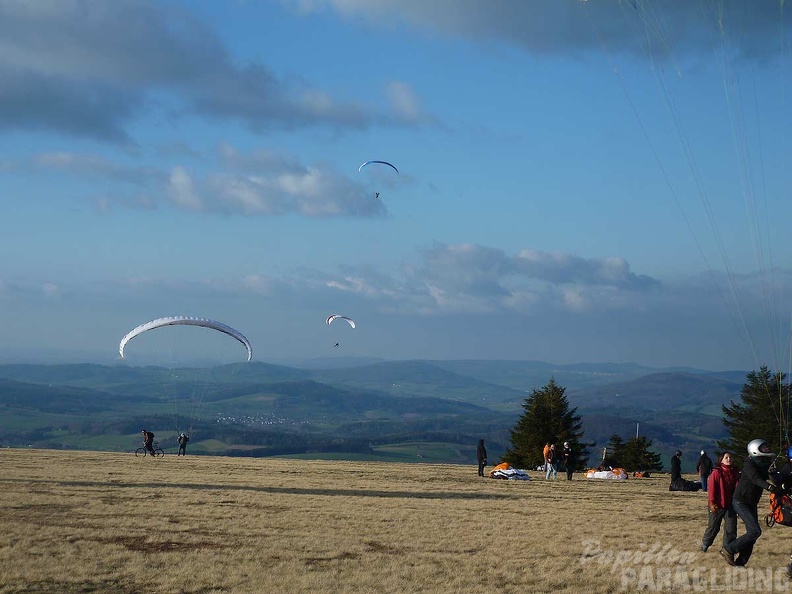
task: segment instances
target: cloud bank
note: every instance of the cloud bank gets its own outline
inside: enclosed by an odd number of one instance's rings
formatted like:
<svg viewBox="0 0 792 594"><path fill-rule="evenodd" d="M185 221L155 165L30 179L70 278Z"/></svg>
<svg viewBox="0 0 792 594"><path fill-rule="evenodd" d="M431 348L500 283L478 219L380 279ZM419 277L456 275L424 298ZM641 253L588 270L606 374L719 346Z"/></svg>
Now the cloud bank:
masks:
<svg viewBox="0 0 792 594"><path fill-rule="evenodd" d="M237 120L256 132L297 129L314 126L361 130L377 125L400 126L421 125L436 119L424 112L409 85L394 82L387 90L393 109L374 108L357 101L336 98L296 76L278 77L262 62L238 63L209 25L200 21L182 6L150 0L120 0L100 3L84 0L28 2L0 0L0 130L51 131L117 143L134 143L128 129L132 122L157 106L163 96L179 110L213 119Z"/></svg>

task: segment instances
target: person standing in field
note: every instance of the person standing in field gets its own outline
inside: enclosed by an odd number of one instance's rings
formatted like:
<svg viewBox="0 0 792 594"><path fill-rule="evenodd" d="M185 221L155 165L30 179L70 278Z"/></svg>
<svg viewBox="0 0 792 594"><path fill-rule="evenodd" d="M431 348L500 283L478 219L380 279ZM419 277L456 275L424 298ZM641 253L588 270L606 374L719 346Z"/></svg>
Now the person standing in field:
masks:
<svg viewBox="0 0 792 594"><path fill-rule="evenodd" d="M484 469L487 464L487 452L484 444L484 440L480 439L477 446L478 476L485 477Z"/></svg>
<svg viewBox="0 0 792 594"><path fill-rule="evenodd" d="M557 479L558 463L558 453L555 447L555 444L551 444L545 459L546 480L548 480L552 477L553 481Z"/></svg>
<svg viewBox="0 0 792 594"><path fill-rule="evenodd" d="M569 442L565 441L563 445L562 458L566 471L567 480L572 480L572 476L575 464L575 458L574 453Z"/></svg>
<svg viewBox="0 0 792 594"><path fill-rule="evenodd" d="M672 485L675 481L681 480L681 460L682 452L677 449L671 459L671 481Z"/></svg>
<svg viewBox="0 0 792 594"><path fill-rule="evenodd" d="M708 478L713 469L712 461L704 450L702 450L697 465L697 472L700 474L702 489L706 493L708 489Z"/></svg>
<svg viewBox="0 0 792 594"><path fill-rule="evenodd" d="M179 448L177 456L182 455L186 456L186 446L189 441L189 436L183 432L179 434L178 439Z"/></svg>
<svg viewBox="0 0 792 594"><path fill-rule="evenodd" d="M732 462L732 454L727 451L721 454L715 467L708 477L709 482L707 491L708 495L708 524L703 535L700 551L705 552L712 545L720 530L722 523L724 528L723 545L725 546L735 540L737 536L737 517L732 504L733 495L741 472Z"/></svg>
<svg viewBox="0 0 792 594"><path fill-rule="evenodd" d="M758 505L763 491L781 492L781 488L768 482L770 465L776 457L775 453L763 438L750 441L747 447L749 455L745 462L733 496L733 508L737 515L744 522L746 532L735 540L723 546L719 553L730 566L742 566L746 565L751 556L756 541L762 533L758 517Z"/></svg>
<svg viewBox="0 0 792 594"><path fill-rule="evenodd" d="M551 443L549 440L545 445L543 449L543 467L545 471L547 470L547 466L546 464L550 449Z"/></svg>

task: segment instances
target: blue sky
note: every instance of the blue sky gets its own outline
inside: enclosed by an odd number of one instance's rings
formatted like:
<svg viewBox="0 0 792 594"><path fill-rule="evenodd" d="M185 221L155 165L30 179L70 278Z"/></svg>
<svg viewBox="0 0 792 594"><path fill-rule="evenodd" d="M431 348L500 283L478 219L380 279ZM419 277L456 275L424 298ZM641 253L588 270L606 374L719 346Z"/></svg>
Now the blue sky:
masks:
<svg viewBox="0 0 792 594"><path fill-rule="evenodd" d="M162 316L187 315L215 318L249 337L257 361L297 361L316 357L369 356L390 359L528 359L558 362L632 361L652 366L681 365L714 369L789 368L790 289L789 192L790 79L789 18L778 0L691 3L687 1L323 0L209 2L141 1L31 3L0 1L0 361L113 361L120 337L137 325ZM173 335L190 348L244 359L234 341L192 328L169 329L138 338L126 351L133 364ZM358 322L355 330L323 324L329 313L347 314ZM401 174L384 167L357 168L369 159L388 160Z"/></svg>

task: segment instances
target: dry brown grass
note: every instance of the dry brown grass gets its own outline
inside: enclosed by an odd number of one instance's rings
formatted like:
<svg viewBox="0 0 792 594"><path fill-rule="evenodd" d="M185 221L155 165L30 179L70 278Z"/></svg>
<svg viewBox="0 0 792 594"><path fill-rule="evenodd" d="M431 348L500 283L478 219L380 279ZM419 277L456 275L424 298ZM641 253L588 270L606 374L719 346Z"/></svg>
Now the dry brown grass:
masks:
<svg viewBox="0 0 792 594"><path fill-rule="evenodd" d="M784 567L790 552L792 531L779 527L767 529L757 545L748 582L746 569L729 570L714 548L704 555L697 550L707 517L703 493L668 493L668 477L629 480L624 483L587 481L577 474L574 481L545 482L538 474L532 482L498 481L476 477L476 467L203 457L151 459L111 453L4 450L0 452L2 499L0 510L0 592L117 593L362 593L595 592L637 591L639 585L668 591L674 584L673 576L663 583L663 567L682 568L690 580L694 567L708 571L704 591L713 591L711 574L721 587L727 577L735 585L718 591L792 590L785 578L766 585L753 573ZM581 563L587 540L598 540L602 550L629 553L663 546L689 555L681 565L650 561L651 581L622 585L622 571L600 557ZM640 576L643 562L624 564Z"/></svg>

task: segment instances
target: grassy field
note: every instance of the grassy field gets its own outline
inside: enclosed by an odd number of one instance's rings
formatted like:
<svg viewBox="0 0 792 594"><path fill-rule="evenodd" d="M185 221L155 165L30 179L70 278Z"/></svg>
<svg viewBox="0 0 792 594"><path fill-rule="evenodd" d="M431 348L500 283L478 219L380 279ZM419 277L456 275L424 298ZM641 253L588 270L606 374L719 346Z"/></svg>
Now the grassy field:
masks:
<svg viewBox="0 0 792 594"><path fill-rule="evenodd" d="M781 575L792 548L792 531L781 526L765 530L748 568L729 568L717 553L719 540L705 555L698 550L707 517L703 493L669 493L667 476L621 482L588 481L578 474L573 481L545 482L536 471L531 482L500 481L476 477L476 466L364 462L234 458L195 456L152 459L117 453L5 449L0 452L2 499L0 510L0 592L105 593L385 593L426 592L442 594L673 591L792 591L792 584ZM764 515L767 503L764 498L759 510Z"/></svg>

